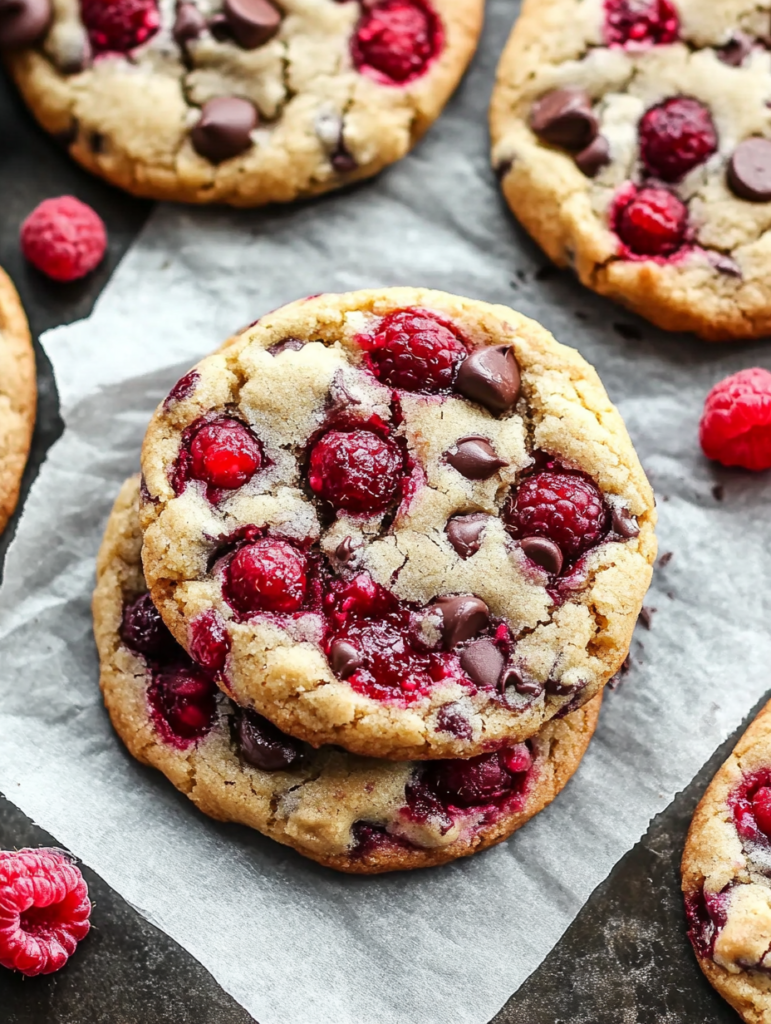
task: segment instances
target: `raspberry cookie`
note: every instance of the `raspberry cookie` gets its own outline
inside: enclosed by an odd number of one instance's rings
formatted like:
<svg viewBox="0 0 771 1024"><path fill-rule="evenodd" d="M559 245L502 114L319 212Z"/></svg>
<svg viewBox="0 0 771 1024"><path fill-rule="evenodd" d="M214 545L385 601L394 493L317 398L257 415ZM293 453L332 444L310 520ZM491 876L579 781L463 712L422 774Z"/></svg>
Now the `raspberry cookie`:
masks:
<svg viewBox="0 0 771 1024"><path fill-rule="evenodd" d="M749 1024L767 1024L771 1019L771 702L763 708L712 781L696 811L687 839L682 866L688 933L700 966L709 981Z"/></svg>
<svg viewBox="0 0 771 1024"><path fill-rule="evenodd" d="M526 740L556 714L577 708L597 694L625 659L655 554L653 497L620 418L594 372L574 350L558 345L545 329L511 310L437 292L406 288L311 297L270 313L185 376L158 409L148 429L142 453L144 568L153 601L176 639L235 700L316 747L331 742L363 755L396 759L472 757Z"/></svg>
<svg viewBox="0 0 771 1024"><path fill-rule="evenodd" d="M21 481L29 452L35 420L37 395L34 351L25 314L14 286L4 271L0 268L0 532L4 529L17 504Z"/></svg>
<svg viewBox="0 0 771 1024"><path fill-rule="evenodd" d="M469 760L421 763L378 761L326 747L316 750L282 733L258 714L241 709L225 696L171 638L146 592L140 561L141 539L138 514L139 479L125 483L114 507L99 556L94 618L105 702L116 730L134 757L159 769L202 810L214 818L245 824L323 864L346 872L367 873L432 866L474 853L502 841L553 800L577 768L596 726L601 697L547 726L531 740Z"/></svg>
<svg viewBox="0 0 771 1024"><path fill-rule="evenodd" d="M493 161L508 202L517 217L557 264L573 267L584 285L623 303L665 329L693 331L711 341L759 337L771 332L771 4L740 0L706 3L702 0L527 0L501 60L491 110Z"/></svg>
<svg viewBox="0 0 771 1024"><path fill-rule="evenodd" d="M29 106L46 129L62 141L81 165L135 194L160 199L253 206L327 191L372 175L404 156L440 113L473 55L481 27L484 0L255 0L29 0L14 0L0 15L0 49Z"/></svg>

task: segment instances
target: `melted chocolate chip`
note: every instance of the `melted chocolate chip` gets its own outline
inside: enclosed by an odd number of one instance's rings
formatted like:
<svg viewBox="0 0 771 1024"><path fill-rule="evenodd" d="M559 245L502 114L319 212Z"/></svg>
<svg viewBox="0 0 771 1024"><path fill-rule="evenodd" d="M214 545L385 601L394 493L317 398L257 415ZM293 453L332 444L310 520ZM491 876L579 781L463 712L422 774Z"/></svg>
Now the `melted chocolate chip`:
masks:
<svg viewBox="0 0 771 1024"><path fill-rule="evenodd" d="M276 35L281 23L281 13L269 0L225 0L223 10L230 30L236 42L245 49L255 49L263 45Z"/></svg>
<svg viewBox="0 0 771 1024"><path fill-rule="evenodd" d="M288 337L270 346L267 350L272 356L276 356L285 351L298 351L302 349L305 343L300 339L292 337Z"/></svg>
<svg viewBox="0 0 771 1024"><path fill-rule="evenodd" d="M98 155L104 152L106 147L105 134L95 131L89 134L88 144L90 149L93 154Z"/></svg>
<svg viewBox="0 0 771 1024"><path fill-rule="evenodd" d="M445 596L437 599L436 604L442 614L442 633L445 647L448 651L461 643L474 637L489 624L489 610L484 601L471 595L461 596Z"/></svg>
<svg viewBox="0 0 771 1024"><path fill-rule="evenodd" d="M358 168L358 163L354 157L342 147L330 157L330 161L334 169L339 173L350 173Z"/></svg>
<svg viewBox="0 0 771 1024"><path fill-rule="evenodd" d="M521 670L514 668L509 668L505 674L502 681L504 690L508 686L513 685L515 690L522 695L536 697L541 695L544 689L544 685L538 681L524 675Z"/></svg>
<svg viewBox="0 0 771 1024"><path fill-rule="evenodd" d="M743 274L740 265L732 258L728 256L722 255L714 259L713 264L714 268L720 273L724 274L729 277L742 278Z"/></svg>
<svg viewBox="0 0 771 1024"><path fill-rule="evenodd" d="M639 536L640 531L639 526L636 520L627 509L622 506L613 506L611 513L611 520L613 532L626 539L631 539Z"/></svg>
<svg viewBox="0 0 771 1024"><path fill-rule="evenodd" d="M329 660L333 671L339 678L344 679L348 678L363 665L363 659L359 651L350 643L344 640L335 640L330 647Z"/></svg>
<svg viewBox="0 0 771 1024"><path fill-rule="evenodd" d="M524 537L520 542L522 550L530 560L552 575L559 575L563 565L563 555L557 544L547 538L538 536Z"/></svg>
<svg viewBox="0 0 771 1024"><path fill-rule="evenodd" d="M36 42L47 30L51 20L52 12L50 0L0 0L0 49L15 49L27 47Z"/></svg>
<svg viewBox="0 0 771 1024"><path fill-rule="evenodd" d="M302 748L299 741L286 735L266 719L254 712L241 710L237 717L235 725L236 737L241 755L245 761L263 771L275 771L288 770L297 764L302 758Z"/></svg>
<svg viewBox="0 0 771 1024"><path fill-rule="evenodd" d="M256 109L251 102L235 97L220 97L208 101L202 108L201 117L190 133L193 146L198 154L214 163L218 163L236 156L248 149L252 145L251 132L258 124L258 117Z"/></svg>
<svg viewBox="0 0 771 1024"><path fill-rule="evenodd" d="M438 731L447 732L461 739L471 739L473 732L471 723L459 704L453 703L443 705L439 708L436 718L436 727Z"/></svg>
<svg viewBox="0 0 771 1024"><path fill-rule="evenodd" d="M348 567L354 564L358 561L363 543L361 539L355 539L348 535L340 542L335 550L334 556L337 562L343 566Z"/></svg>
<svg viewBox="0 0 771 1024"><path fill-rule="evenodd" d="M471 480L486 480L493 476L498 470L509 463L499 458L486 438L476 435L470 435L458 440L455 445L444 454L448 463L462 475Z"/></svg>
<svg viewBox="0 0 771 1024"><path fill-rule="evenodd" d="M592 110L592 100L585 91L577 89L558 89L547 94L535 103L530 113L530 125L534 133L543 140L555 146L574 152L585 150L597 135L598 127L597 120Z"/></svg>
<svg viewBox="0 0 771 1024"><path fill-rule="evenodd" d="M511 411L516 404L520 391L521 381L520 372L512 346L501 345L492 347L482 347L475 350L464 360L459 369L455 383L455 389L465 397L480 404L494 414L498 415Z"/></svg>
<svg viewBox="0 0 771 1024"><path fill-rule="evenodd" d="M483 638L470 644L462 653L460 657L460 666L472 680L480 686L487 688L497 687L505 662L504 655L489 638Z"/></svg>
<svg viewBox="0 0 771 1024"><path fill-rule="evenodd" d="M172 34L175 41L183 50L186 44L198 38L206 27L206 19L195 4L190 2L183 2L178 4Z"/></svg>
<svg viewBox="0 0 771 1024"><path fill-rule="evenodd" d="M730 66L737 67L741 66L753 48L754 43L752 37L738 30L734 35L730 41L723 46L716 49L716 56L724 63Z"/></svg>
<svg viewBox="0 0 771 1024"><path fill-rule="evenodd" d="M465 560L477 552L481 545L481 538L488 521L491 517L483 513L475 513L466 515L455 516L448 521L446 528L447 537L453 547L460 557Z"/></svg>
<svg viewBox="0 0 771 1024"><path fill-rule="evenodd" d="M598 174L600 170L611 162L609 143L604 136L598 135L588 146L575 155L574 159L577 166L586 177L593 178Z"/></svg>
<svg viewBox="0 0 771 1024"><path fill-rule="evenodd" d="M736 196L751 202L766 202L771 200L771 140L758 137L754 137L745 140L736 147L729 161L727 176L728 185Z"/></svg>
<svg viewBox="0 0 771 1024"><path fill-rule="evenodd" d="M575 694L585 686L585 683L573 684L564 683L560 680L550 678L546 682L545 687L546 693L552 696L570 696Z"/></svg>

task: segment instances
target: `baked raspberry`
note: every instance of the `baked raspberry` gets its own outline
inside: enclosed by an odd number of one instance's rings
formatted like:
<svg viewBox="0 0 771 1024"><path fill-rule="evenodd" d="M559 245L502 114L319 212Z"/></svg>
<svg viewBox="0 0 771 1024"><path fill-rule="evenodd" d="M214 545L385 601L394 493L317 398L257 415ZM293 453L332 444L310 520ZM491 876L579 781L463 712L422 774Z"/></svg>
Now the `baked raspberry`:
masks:
<svg viewBox="0 0 771 1024"><path fill-rule="evenodd" d="M89 930L91 907L86 883L80 871L66 853L52 849L23 849L17 852L0 851L0 966L31 976L52 973L62 968Z"/></svg>
<svg viewBox="0 0 771 1024"><path fill-rule="evenodd" d="M641 157L648 171L656 177L668 182L677 182L694 168L709 158L717 150L718 138L709 109L697 100L686 97L674 97L646 111L640 123L639 132Z"/></svg>
<svg viewBox="0 0 771 1024"><path fill-rule="evenodd" d="M761 786L753 795L751 801L752 808L757 824L760 829L767 837L771 838L771 787L767 786Z"/></svg>
<svg viewBox="0 0 771 1024"><path fill-rule="evenodd" d="M358 70L385 83L403 85L424 74L429 64L439 54L443 40L443 34L439 19L427 3L421 0L371 0L363 5L365 9L352 40L352 57Z"/></svg>
<svg viewBox="0 0 771 1024"><path fill-rule="evenodd" d="M218 672L224 668L226 660L231 644L225 623L217 611L213 609L209 609L191 622L190 654L197 663L210 672Z"/></svg>
<svg viewBox="0 0 771 1024"><path fill-rule="evenodd" d="M465 358L467 351L450 326L432 314L419 310L396 311L383 318L373 336L362 340L363 344L370 348L368 359L371 367L378 379L389 386L413 392L445 393L451 389L460 362Z"/></svg>
<svg viewBox="0 0 771 1024"><path fill-rule="evenodd" d="M175 642L162 620L149 595L146 593L125 605L120 628L120 638L134 652L152 660L162 659L174 650Z"/></svg>
<svg viewBox="0 0 771 1024"><path fill-rule="evenodd" d="M765 769L744 776L741 782L729 796L727 801L732 813L737 832L741 838L768 848L771 844L771 817L768 812L771 807L771 770Z"/></svg>
<svg viewBox="0 0 771 1024"><path fill-rule="evenodd" d="M335 509L359 515L373 515L382 513L397 495L401 484L403 461L400 450L395 443L368 430L341 431L333 430L324 435L314 446L311 452L308 479L311 489L320 497L328 501Z"/></svg>
<svg viewBox="0 0 771 1024"><path fill-rule="evenodd" d="M168 667L155 674L148 692L148 698L156 727L166 740L182 747L187 746L193 741L201 738L209 732L215 720L217 688L195 665L182 663Z"/></svg>
<svg viewBox="0 0 771 1024"><path fill-rule="evenodd" d="M199 372L195 369L190 371L177 381L177 382L168 394L164 402L164 409L169 411L176 403L185 399L191 395L195 389L200 378Z"/></svg>
<svg viewBox="0 0 771 1024"><path fill-rule="evenodd" d="M213 488L234 489L246 484L263 465L262 447L254 434L242 423L231 418L223 418L201 426L194 434L190 442L191 474L195 479L203 480Z"/></svg>
<svg viewBox="0 0 771 1024"><path fill-rule="evenodd" d="M728 466L739 466L757 472L771 468L771 373L763 368L751 368L729 376L713 387L706 399L700 425L700 439L702 450L707 457Z"/></svg>
<svg viewBox="0 0 771 1024"><path fill-rule="evenodd" d="M611 46L632 46L660 45L676 42L679 34L679 18L675 6L668 0L605 0L605 35L607 44Z"/></svg>
<svg viewBox="0 0 771 1024"><path fill-rule="evenodd" d="M681 247L685 239L688 215L686 206L674 194L663 188L646 187L634 192L629 200L616 211L615 228L621 240L633 255L650 256L669 256Z"/></svg>
<svg viewBox="0 0 771 1024"><path fill-rule="evenodd" d="M233 557L226 569L224 591L231 604L241 613L247 615L259 612L290 613L299 610L306 598L308 564L305 556L286 541L272 538L264 538L240 548Z"/></svg>
<svg viewBox="0 0 771 1024"><path fill-rule="evenodd" d="M83 277L94 269L101 261L106 251L107 237L104 223L95 211L71 195L43 200L28 216L20 228L20 242L23 255L40 271L55 280L67 282Z"/></svg>
<svg viewBox="0 0 771 1024"><path fill-rule="evenodd" d="M728 906L730 899L730 889L717 893L710 893L702 889L696 893L685 894L685 910L688 927L688 936L696 952L704 958L712 958L714 951L715 942L720 932L727 922Z"/></svg>
<svg viewBox="0 0 771 1024"><path fill-rule="evenodd" d="M609 512L601 493L592 480L580 473L562 470L544 470L524 479L509 496L503 510L503 518L510 532L517 538L537 536L547 537L556 544L567 561L572 561L600 542L609 530L610 522Z"/></svg>
<svg viewBox="0 0 771 1024"><path fill-rule="evenodd" d="M514 757L509 757L507 752L502 751L481 755L465 760L461 759L436 762L427 769L426 780L431 789L450 804L465 807L488 803L521 791L533 759L523 757L520 752ZM510 762L514 766L512 770L509 766Z"/></svg>
<svg viewBox="0 0 771 1024"><path fill-rule="evenodd" d="M160 26L160 16L156 0L81 0L81 16L87 31L93 52L97 54L106 52L127 53L153 36Z"/></svg>

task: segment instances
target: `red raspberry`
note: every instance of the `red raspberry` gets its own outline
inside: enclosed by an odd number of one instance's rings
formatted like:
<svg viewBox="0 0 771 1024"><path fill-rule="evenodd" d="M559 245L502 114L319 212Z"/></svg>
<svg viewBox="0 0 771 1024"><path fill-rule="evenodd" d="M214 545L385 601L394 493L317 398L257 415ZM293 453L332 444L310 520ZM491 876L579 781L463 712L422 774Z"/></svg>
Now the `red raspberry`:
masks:
<svg viewBox="0 0 771 1024"><path fill-rule="evenodd" d="M544 470L526 478L508 498L503 511L503 517L514 537L545 536L558 545L566 560L573 560L600 542L609 529L609 514L600 491L589 478L579 473L560 470Z"/></svg>
<svg viewBox="0 0 771 1024"><path fill-rule="evenodd" d="M681 179L692 169L702 163L716 151L718 142L715 128L709 109L696 100L685 97L674 97L648 110L641 119L639 130L641 157L647 168L653 175L669 182L675 182Z"/></svg>
<svg viewBox="0 0 771 1024"><path fill-rule="evenodd" d="M211 609L196 617L191 624L190 647L190 653L193 659L205 669L211 672L217 672L224 668L226 660L231 644L226 625L216 610Z"/></svg>
<svg viewBox="0 0 771 1024"><path fill-rule="evenodd" d="M765 835L771 838L771 788L767 786L762 786L753 796L751 802L754 815L758 826Z"/></svg>
<svg viewBox="0 0 771 1024"><path fill-rule="evenodd" d="M330 431L317 442L311 452L308 478L311 490L337 508L353 514L373 515L383 512L396 495L400 486L403 463L400 451L395 443L367 430L355 430L350 432Z"/></svg>
<svg viewBox="0 0 771 1024"><path fill-rule="evenodd" d="M226 570L225 590L228 598L238 611L246 615L258 612L290 613L299 610L306 597L308 564L305 556L284 540L265 538L243 547L236 553Z"/></svg>
<svg viewBox="0 0 771 1024"><path fill-rule="evenodd" d="M92 49L95 54L107 52L127 53L153 36L160 26L160 16L156 0L81 0L81 18L87 30Z"/></svg>
<svg viewBox="0 0 771 1024"><path fill-rule="evenodd" d="M413 392L422 391L433 393L450 390L459 364L466 355L467 350L450 327L434 315L418 310L405 310L390 314L381 321L373 337L364 342L372 345L369 360L375 375L389 386Z"/></svg>
<svg viewBox="0 0 771 1024"><path fill-rule="evenodd" d="M202 426L194 435L190 445L191 463L191 474L195 479L202 480L214 488L235 489L248 482L254 474L262 467L263 461L262 449L258 440L246 426L234 419L224 418Z"/></svg>
<svg viewBox="0 0 771 1024"><path fill-rule="evenodd" d="M771 372L761 368L751 368L727 377L716 385L707 396L700 425L700 440L702 449L707 457L728 466L740 466L749 470L760 471L771 468Z"/></svg>
<svg viewBox="0 0 771 1024"><path fill-rule="evenodd" d="M679 18L675 6L668 0L605 0L605 37L608 45L626 46L661 45L675 42L679 34Z"/></svg>
<svg viewBox="0 0 771 1024"><path fill-rule="evenodd" d="M428 770L427 780L430 787L451 804L464 807L487 803L505 796L521 788L523 781L522 772L528 770L517 767L513 774L506 765L506 751L480 755L469 759L456 759L438 762Z"/></svg>
<svg viewBox="0 0 771 1024"><path fill-rule="evenodd" d="M628 248L632 254L648 256L664 256L673 254L684 242L688 216L686 207L677 197L667 190L659 188L643 188L636 192L628 203L616 213L616 230L621 240Z"/></svg>
<svg viewBox="0 0 771 1024"><path fill-rule="evenodd" d="M360 71L388 84L405 84L423 74L431 60L436 57L442 45L443 37L440 20L424 0L369 0L351 43L354 63Z"/></svg>
<svg viewBox="0 0 771 1024"><path fill-rule="evenodd" d="M213 683L194 666L186 664L173 666L160 672L156 675L148 692L148 700L153 711L156 726L165 738L179 746L188 746L190 742L202 738L212 727L216 712L216 698L217 690Z"/></svg>
<svg viewBox="0 0 771 1024"><path fill-rule="evenodd" d="M57 281L72 281L89 273L100 263L106 251L107 241L105 225L96 212L73 196L63 196L45 200L34 209L22 224L20 232L20 243L23 254L37 269Z"/></svg>
<svg viewBox="0 0 771 1024"><path fill-rule="evenodd" d="M80 871L65 853L51 849L24 849L17 852L0 851L0 966L31 976L52 973L62 968L88 932L91 909L87 887Z"/></svg>

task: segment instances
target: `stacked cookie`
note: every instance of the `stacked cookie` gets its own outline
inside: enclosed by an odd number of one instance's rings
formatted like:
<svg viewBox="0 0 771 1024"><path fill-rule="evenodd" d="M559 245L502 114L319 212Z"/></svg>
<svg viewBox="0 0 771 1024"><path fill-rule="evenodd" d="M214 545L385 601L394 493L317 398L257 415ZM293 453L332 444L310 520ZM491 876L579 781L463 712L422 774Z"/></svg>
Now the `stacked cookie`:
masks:
<svg viewBox="0 0 771 1024"><path fill-rule="evenodd" d="M655 557L653 496L622 423L591 366L535 323L506 308L413 288L317 296L277 310L243 331L185 375L156 410L143 444L142 477L126 482L114 508L99 558L94 613L105 701L116 728L134 756L159 768L207 814L248 824L320 862L344 871L368 873L442 863L498 843L554 798L576 768L596 725L602 689L624 662Z"/></svg>

